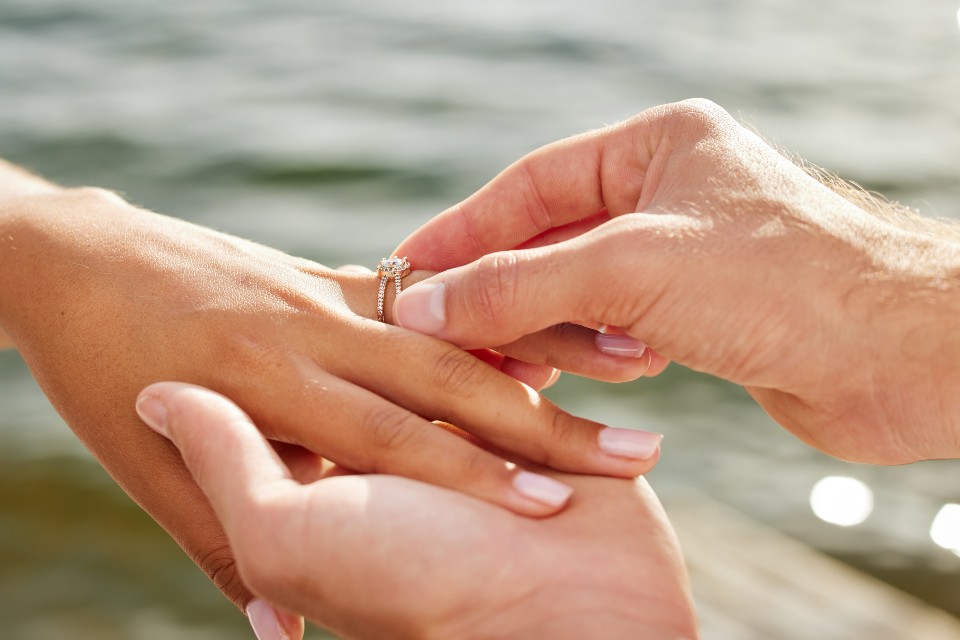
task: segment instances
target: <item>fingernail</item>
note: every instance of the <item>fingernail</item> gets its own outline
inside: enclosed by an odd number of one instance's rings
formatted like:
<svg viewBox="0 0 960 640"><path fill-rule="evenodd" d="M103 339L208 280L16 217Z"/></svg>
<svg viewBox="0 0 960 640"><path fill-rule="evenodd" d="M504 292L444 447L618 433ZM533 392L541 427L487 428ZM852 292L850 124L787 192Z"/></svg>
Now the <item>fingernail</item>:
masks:
<svg viewBox="0 0 960 640"><path fill-rule="evenodd" d="M143 396L138 401L136 405L136 410L138 414L145 423L154 430L164 436L169 438L169 433L167 427L167 409L165 404L154 396Z"/></svg>
<svg viewBox="0 0 960 640"><path fill-rule="evenodd" d="M290 636L286 632L280 623L277 613L271 605L262 600L254 600L247 606L246 611L249 621L258 640L290 640Z"/></svg>
<svg viewBox="0 0 960 640"><path fill-rule="evenodd" d="M573 492L572 488L547 476L525 471L521 471L515 475L513 482L514 488L522 495L528 498L552 507L560 507L568 501Z"/></svg>
<svg viewBox="0 0 960 640"><path fill-rule="evenodd" d="M608 427L599 431L598 443L601 450L610 455L637 460L646 460L654 456L659 448L663 438L662 434L630 429Z"/></svg>
<svg viewBox="0 0 960 640"><path fill-rule="evenodd" d="M402 292L395 302L393 313L396 322L401 327L427 335L434 335L440 332L445 324L445 318L444 283L437 284L421 283L413 286Z"/></svg>
<svg viewBox="0 0 960 640"><path fill-rule="evenodd" d="M629 336L618 334L597 334L595 337L595 343L598 349L605 354L616 357L631 358L640 358L648 346L643 342Z"/></svg>

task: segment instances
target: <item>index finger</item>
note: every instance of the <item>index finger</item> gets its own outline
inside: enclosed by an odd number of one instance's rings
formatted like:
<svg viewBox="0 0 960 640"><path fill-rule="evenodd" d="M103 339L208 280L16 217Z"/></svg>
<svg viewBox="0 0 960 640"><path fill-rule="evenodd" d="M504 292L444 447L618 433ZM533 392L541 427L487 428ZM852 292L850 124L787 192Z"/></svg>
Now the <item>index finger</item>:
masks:
<svg viewBox="0 0 960 640"><path fill-rule="evenodd" d="M627 122L562 140L545 146L529 154L506 169L471 197L435 217L403 241L394 254L410 256L418 268L440 271L469 263L488 253L515 248L545 232L596 215L605 209L615 216L634 210L639 198L645 170L650 161L652 145L645 144L647 120L642 114Z"/></svg>

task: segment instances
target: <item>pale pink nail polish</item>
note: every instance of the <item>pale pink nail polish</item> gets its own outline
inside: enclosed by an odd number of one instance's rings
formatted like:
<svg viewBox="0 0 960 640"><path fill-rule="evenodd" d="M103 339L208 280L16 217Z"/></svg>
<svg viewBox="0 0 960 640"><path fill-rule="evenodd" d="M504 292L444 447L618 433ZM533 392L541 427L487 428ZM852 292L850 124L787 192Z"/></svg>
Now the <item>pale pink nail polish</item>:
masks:
<svg viewBox="0 0 960 640"><path fill-rule="evenodd" d="M155 397L151 396L141 396L136 403L136 410L138 414L145 423L154 430L164 436L169 437L167 425L167 417L168 413L166 405L162 401Z"/></svg>
<svg viewBox="0 0 960 640"><path fill-rule="evenodd" d="M394 304L393 313L395 322L401 327L427 335L436 335L444 328L446 320L445 313L445 293L444 284L421 283L412 286L401 293Z"/></svg>
<svg viewBox="0 0 960 640"><path fill-rule="evenodd" d="M547 476L525 471L521 471L514 476L513 484L518 493L528 498L552 507L560 507L568 501L573 492L572 488Z"/></svg>
<svg viewBox="0 0 960 640"><path fill-rule="evenodd" d="M270 604L263 600L255 600L250 602L246 609L246 613L249 621L258 640L290 640L289 636L280 623L276 610Z"/></svg>
<svg viewBox="0 0 960 640"><path fill-rule="evenodd" d="M609 455L637 460L646 460L652 458L660 447L663 438L662 434L637 430L608 427L599 431L598 442L599 448Z"/></svg>
<svg viewBox="0 0 960 640"><path fill-rule="evenodd" d="M627 358L640 358L648 347L645 343L629 336L618 334L606 334L598 333L595 337L595 343L598 349L603 353L611 356Z"/></svg>

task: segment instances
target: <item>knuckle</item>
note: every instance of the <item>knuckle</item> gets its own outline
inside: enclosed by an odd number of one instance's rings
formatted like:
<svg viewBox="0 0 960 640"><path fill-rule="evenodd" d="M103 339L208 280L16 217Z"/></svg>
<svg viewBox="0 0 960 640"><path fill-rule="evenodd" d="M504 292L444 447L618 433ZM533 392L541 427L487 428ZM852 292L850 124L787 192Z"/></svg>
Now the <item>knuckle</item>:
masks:
<svg viewBox="0 0 960 640"><path fill-rule="evenodd" d="M437 359L434 366L434 382L437 388L449 395L460 398L469 398L474 394L477 387L482 381L487 365L475 357L454 347L449 347Z"/></svg>
<svg viewBox="0 0 960 640"><path fill-rule="evenodd" d="M716 118L727 115L727 112L718 104L708 99L702 98L692 98L680 102L679 104L685 106L690 112L698 114L706 118Z"/></svg>
<svg viewBox="0 0 960 640"><path fill-rule="evenodd" d="M550 467L562 469L570 466L566 463L569 459L567 452L585 449L583 441L587 433L585 421L555 407L549 421L546 426L547 433L545 437L541 439L542 445L539 452L539 461Z"/></svg>
<svg viewBox="0 0 960 640"><path fill-rule="evenodd" d="M243 609L249 596L245 582L241 575L231 547L225 542L194 557L194 561L224 594L229 599L239 607Z"/></svg>
<svg viewBox="0 0 960 640"><path fill-rule="evenodd" d="M551 210L546 203L537 178L533 156L528 156L517 164L517 169L523 177L522 186L522 192L524 199L524 207L531 224L539 232L547 231L555 226Z"/></svg>
<svg viewBox="0 0 960 640"><path fill-rule="evenodd" d="M408 450L414 440L419 434L419 420L414 415L393 407L386 407L374 409L366 413L361 425L369 443L369 454L367 466L370 472L376 473L383 470L383 464L395 454Z"/></svg>
<svg viewBox="0 0 960 640"><path fill-rule="evenodd" d="M709 100L701 98L693 98L665 106L661 114L667 129L684 132L694 138L706 138L728 125L733 120L728 112L717 104Z"/></svg>
<svg viewBox="0 0 960 640"><path fill-rule="evenodd" d="M494 465L491 465L491 454L477 447L461 447L464 452L457 467L457 483L469 487L481 486L496 476ZM506 471L506 465L502 465L502 470Z"/></svg>
<svg viewBox="0 0 960 640"><path fill-rule="evenodd" d="M470 311L477 316L476 320L483 326L501 319L516 306L519 287L519 265L517 257L513 252L501 252L482 257L476 264L476 288L475 305Z"/></svg>
<svg viewBox="0 0 960 640"><path fill-rule="evenodd" d="M681 256L691 264L700 264L705 260L702 249L706 225L698 220L676 217L668 222L647 217L623 216L611 222L605 241L598 246L610 255L629 256L629 262L611 277L618 286L613 290L630 292L625 295L595 296L591 301L591 312L605 324L626 328L650 329L649 315L662 307L677 283L685 276L676 269L677 258ZM645 273L642 286L638 286L635 273Z"/></svg>

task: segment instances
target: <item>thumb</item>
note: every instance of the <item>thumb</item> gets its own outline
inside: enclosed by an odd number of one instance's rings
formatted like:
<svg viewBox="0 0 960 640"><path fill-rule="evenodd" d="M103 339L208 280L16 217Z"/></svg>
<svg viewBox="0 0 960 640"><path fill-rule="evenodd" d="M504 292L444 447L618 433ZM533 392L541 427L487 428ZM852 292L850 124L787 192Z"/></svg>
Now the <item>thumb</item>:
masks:
<svg viewBox="0 0 960 640"><path fill-rule="evenodd" d="M254 523L263 520L254 512L256 496L290 478L289 472L277 455L243 411L227 398L203 388L185 384L165 382L152 385L143 390L137 400L137 412L147 425L173 442L198 485L204 491L226 532L231 547L236 548L237 539ZM304 624L302 617L277 608L263 600L253 600L246 605L245 610L258 640L278 640L282 638L303 638Z"/></svg>
<svg viewBox="0 0 960 640"><path fill-rule="evenodd" d="M290 473L251 420L238 406L225 397L201 387L180 383L163 382L152 385L142 391L137 402L137 409L140 416L150 427L173 442L197 483L207 496L231 540L240 530L246 516L254 515L255 498L273 485L292 478Z"/></svg>
<svg viewBox="0 0 960 640"><path fill-rule="evenodd" d="M596 243L584 243L582 237L547 247L508 251L489 254L470 264L446 271L408 288L394 302L394 316L396 323L405 328L443 339L467 349L503 345L556 324L571 322L592 326L600 324L590 311L607 306L602 298L611 295L613 287L596 287L596 278L600 268L595 258Z"/></svg>

